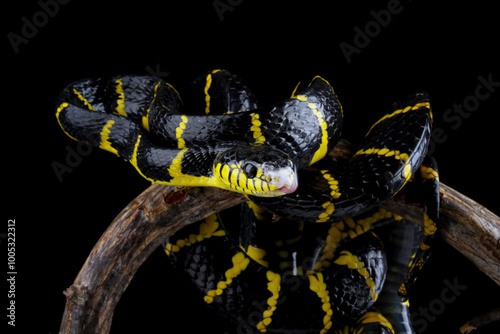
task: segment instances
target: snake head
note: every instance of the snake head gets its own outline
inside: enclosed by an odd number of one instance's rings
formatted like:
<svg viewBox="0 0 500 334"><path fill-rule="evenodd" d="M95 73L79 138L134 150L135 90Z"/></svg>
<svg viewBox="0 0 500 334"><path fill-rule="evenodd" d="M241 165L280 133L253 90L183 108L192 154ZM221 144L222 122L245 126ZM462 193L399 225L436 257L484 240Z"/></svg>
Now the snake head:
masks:
<svg viewBox="0 0 500 334"><path fill-rule="evenodd" d="M248 145L229 149L218 154L214 162L214 175L219 187L250 195L265 197L270 197L279 196L294 192L298 186L297 174L295 165L288 155L278 150L261 145L257 146Z"/></svg>

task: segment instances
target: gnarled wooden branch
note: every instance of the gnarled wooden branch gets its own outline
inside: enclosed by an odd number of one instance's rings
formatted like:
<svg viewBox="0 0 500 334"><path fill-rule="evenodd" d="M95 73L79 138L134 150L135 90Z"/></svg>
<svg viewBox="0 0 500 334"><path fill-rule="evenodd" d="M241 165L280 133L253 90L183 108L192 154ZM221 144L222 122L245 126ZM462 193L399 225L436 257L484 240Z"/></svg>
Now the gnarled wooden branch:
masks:
<svg viewBox="0 0 500 334"><path fill-rule="evenodd" d="M114 220L95 245L73 284L64 293L67 299L61 326L60 333L70 334L86 334L109 333L113 314L118 301L138 269L154 250L158 248L165 239L184 226L204 218L211 214L243 202L245 197L215 188L180 188L154 184L148 188L128 205Z"/></svg>
<svg viewBox="0 0 500 334"><path fill-rule="evenodd" d="M440 224L439 229L443 240L457 250L474 264L500 286L500 218L487 209L476 202L444 184L440 182L440 194L441 198L440 209ZM407 218L423 226L423 217L421 208L393 199L382 204L382 206L389 210Z"/></svg>
<svg viewBox="0 0 500 334"><path fill-rule="evenodd" d="M204 218L211 214L246 201L242 195L213 188L179 188L153 184L129 204L115 219L96 244L73 284L64 292L67 300L60 330L60 334L82 334L109 333L115 307L137 270L152 252L168 237L184 226ZM444 240L458 250L500 286L500 218L472 200L441 183L441 234ZM385 204L402 215L415 214L418 209L408 204L394 201ZM336 153L341 158L349 147L340 147Z"/></svg>
<svg viewBox="0 0 500 334"><path fill-rule="evenodd" d="M473 331L479 327L496 321L500 321L500 308L497 308L490 311L485 314L480 315L472 319L465 324L460 328L460 333L464 333L467 334Z"/></svg>

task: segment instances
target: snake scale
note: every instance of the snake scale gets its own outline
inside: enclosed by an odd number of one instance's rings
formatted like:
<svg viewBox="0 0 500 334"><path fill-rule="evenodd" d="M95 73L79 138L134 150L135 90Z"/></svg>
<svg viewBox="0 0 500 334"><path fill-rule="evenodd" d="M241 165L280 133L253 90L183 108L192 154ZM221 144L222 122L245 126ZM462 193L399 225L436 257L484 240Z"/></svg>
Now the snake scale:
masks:
<svg viewBox="0 0 500 334"><path fill-rule="evenodd" d="M173 268L184 275L188 287L200 291L200 298L234 324L239 333L414 333L409 316L409 290L429 254L429 249L437 227L439 207L439 180L436 162L426 154L432 126L432 112L427 94L419 93L394 104L373 124L352 156L345 161L327 162L325 158L341 137L343 109L330 83L318 75L306 85L298 84L289 98L262 107L254 94L239 77L225 70L213 70L195 80L182 96L171 84L151 76L132 75L84 79L68 85L60 94L56 104L57 121L65 133L73 139L86 142L125 159L147 180L168 185L216 187L245 194L248 199L238 214L223 212L184 228L164 242L163 247ZM424 227L378 206L404 187L424 209Z"/></svg>

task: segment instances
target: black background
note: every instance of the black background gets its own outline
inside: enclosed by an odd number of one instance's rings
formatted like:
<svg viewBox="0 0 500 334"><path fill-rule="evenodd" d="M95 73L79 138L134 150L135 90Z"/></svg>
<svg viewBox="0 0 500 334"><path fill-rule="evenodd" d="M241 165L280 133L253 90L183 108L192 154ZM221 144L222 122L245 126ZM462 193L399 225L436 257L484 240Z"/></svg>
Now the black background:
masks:
<svg viewBox="0 0 500 334"><path fill-rule="evenodd" d="M231 9L218 14L212 0L203 2L176 2L72 1L52 8L52 15L41 14L43 0L4 5L4 41L5 49L2 103L3 121L3 177L8 186L4 188L2 234L9 219L16 219L16 333L34 326L37 333L57 333L65 303L64 290L69 287L96 241L115 216L148 185L128 164L105 152L95 149L59 180L52 166L54 162L65 164L68 146L75 150L78 144L64 135L54 116L54 105L58 92L72 81L92 76L127 73L146 74L152 70L177 87L210 69L223 68L241 76L265 103L272 103L288 97L298 81L307 81L319 73L333 85L344 107L344 136L355 143L390 104L408 94L421 91L429 92L436 125L448 137L441 143L437 143L434 152L440 166L441 181L465 194L498 214L498 124L496 115L500 106L500 87L479 103L459 125L442 119L446 110L465 101L472 101L481 76L500 83L497 7L494 2L451 2L444 4L428 1L401 1L385 28L376 23L373 15L395 1L339 2L302 1L298 2L229 1ZM185 334L216 329L220 333L237 333L184 292L180 291L167 267L164 254L159 249L142 266L124 294L115 313L112 333L170 333L173 322ZM458 328L472 317L499 305L500 288L452 248L440 241L413 294L412 309L418 315L420 307L436 306L446 283L455 281L466 287L431 320L425 321L426 333L458 333ZM369 37L348 62L339 45L343 42L355 46L356 29L371 28ZM8 37L29 35L15 50ZM474 333L499 333L497 324L484 327ZM34 31L24 27L27 21L39 24ZM5 314L7 288L1 292ZM1 239L4 254L6 240Z"/></svg>

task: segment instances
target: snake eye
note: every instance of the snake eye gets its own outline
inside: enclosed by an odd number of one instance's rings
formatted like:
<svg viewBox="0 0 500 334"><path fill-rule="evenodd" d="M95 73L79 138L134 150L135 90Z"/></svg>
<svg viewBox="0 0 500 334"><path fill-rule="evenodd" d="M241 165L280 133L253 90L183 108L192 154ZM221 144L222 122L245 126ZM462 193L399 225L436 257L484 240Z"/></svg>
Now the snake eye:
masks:
<svg viewBox="0 0 500 334"><path fill-rule="evenodd" d="M254 178L257 176L258 168L253 164L250 163L246 164L244 168L244 172L248 179L249 178Z"/></svg>

